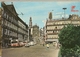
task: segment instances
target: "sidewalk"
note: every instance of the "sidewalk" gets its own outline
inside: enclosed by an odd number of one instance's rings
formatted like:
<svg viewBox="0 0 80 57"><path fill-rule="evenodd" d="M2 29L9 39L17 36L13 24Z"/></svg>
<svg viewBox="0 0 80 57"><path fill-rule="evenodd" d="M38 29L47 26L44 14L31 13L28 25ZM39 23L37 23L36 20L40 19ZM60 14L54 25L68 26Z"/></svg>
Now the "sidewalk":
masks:
<svg viewBox="0 0 80 57"><path fill-rule="evenodd" d="M52 55L52 57L58 57L59 49L55 49Z"/></svg>
<svg viewBox="0 0 80 57"><path fill-rule="evenodd" d="M0 47L0 57L1 57L2 49Z"/></svg>
<svg viewBox="0 0 80 57"><path fill-rule="evenodd" d="M50 55L52 55L49 57L58 57L58 54L60 49L56 47L55 48L52 44L48 45L50 46L49 50L50 48L52 50ZM54 49L54 50L53 51L53 49Z"/></svg>

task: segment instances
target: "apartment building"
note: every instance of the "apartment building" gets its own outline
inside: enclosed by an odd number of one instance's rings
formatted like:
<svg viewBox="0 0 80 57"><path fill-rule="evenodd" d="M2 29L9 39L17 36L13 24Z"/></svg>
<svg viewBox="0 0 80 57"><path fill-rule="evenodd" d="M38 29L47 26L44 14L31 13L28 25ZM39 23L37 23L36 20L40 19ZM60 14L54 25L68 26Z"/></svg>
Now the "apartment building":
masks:
<svg viewBox="0 0 80 57"><path fill-rule="evenodd" d="M28 36L28 26L23 20L19 18L17 13L13 4L6 5L3 1L1 4L3 12L2 10L2 38L3 46L5 46L11 43L9 42L12 40L16 40L23 41L27 40Z"/></svg>
<svg viewBox="0 0 80 57"><path fill-rule="evenodd" d="M46 20L46 41L51 42L58 42L58 37L59 39L58 35L60 32L60 31L63 27L68 25L69 24L73 24L75 26L80 26L80 17L78 15L74 14L73 14L68 17L70 18L64 19L54 19L50 18Z"/></svg>

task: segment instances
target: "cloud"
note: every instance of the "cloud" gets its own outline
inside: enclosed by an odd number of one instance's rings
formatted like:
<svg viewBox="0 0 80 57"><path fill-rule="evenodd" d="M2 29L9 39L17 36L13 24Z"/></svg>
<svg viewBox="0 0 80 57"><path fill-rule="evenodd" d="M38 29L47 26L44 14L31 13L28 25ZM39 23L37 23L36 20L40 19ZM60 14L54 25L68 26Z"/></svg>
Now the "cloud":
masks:
<svg viewBox="0 0 80 57"><path fill-rule="evenodd" d="M64 2L61 1L56 3L58 4L57 5L63 6L66 5L73 3L76 3L73 1L62 1Z"/></svg>
<svg viewBox="0 0 80 57"><path fill-rule="evenodd" d="M59 14L61 15L55 15L54 14L53 19L62 19L60 18L64 17L64 14ZM70 17L69 16L69 14L65 14L65 19L66 18Z"/></svg>
<svg viewBox="0 0 80 57"><path fill-rule="evenodd" d="M23 12L25 15L26 13L31 13L36 11L52 11L54 7L56 7L56 6L54 6L55 3L52 2L33 2L32 4L31 2L25 2L25 3L22 3L23 5L21 5L20 3L18 5L18 2L17 3L14 3L16 10L19 13L19 12ZM20 5L19 5L20 4Z"/></svg>
<svg viewBox="0 0 80 57"><path fill-rule="evenodd" d="M59 15L53 16L54 18L52 19L56 19L63 18Z"/></svg>
<svg viewBox="0 0 80 57"><path fill-rule="evenodd" d="M56 15L60 15L64 14L64 12L57 12Z"/></svg>

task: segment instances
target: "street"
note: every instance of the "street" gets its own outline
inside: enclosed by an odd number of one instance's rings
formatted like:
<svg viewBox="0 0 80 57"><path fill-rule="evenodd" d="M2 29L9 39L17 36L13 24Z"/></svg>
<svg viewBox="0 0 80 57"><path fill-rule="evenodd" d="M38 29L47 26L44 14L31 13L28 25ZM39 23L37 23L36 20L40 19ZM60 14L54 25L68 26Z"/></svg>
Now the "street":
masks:
<svg viewBox="0 0 80 57"><path fill-rule="evenodd" d="M23 47L11 48L7 48L2 50L2 57L58 57L58 53L59 49L56 48L51 45L50 46L49 48L46 48L46 46L40 45L36 45L34 46L27 47Z"/></svg>

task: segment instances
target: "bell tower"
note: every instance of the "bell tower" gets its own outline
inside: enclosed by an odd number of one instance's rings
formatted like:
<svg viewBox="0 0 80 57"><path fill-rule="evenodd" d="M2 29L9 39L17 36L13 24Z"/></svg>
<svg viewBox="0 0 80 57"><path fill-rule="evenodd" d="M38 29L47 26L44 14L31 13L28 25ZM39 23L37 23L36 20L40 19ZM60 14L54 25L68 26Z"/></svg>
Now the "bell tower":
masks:
<svg viewBox="0 0 80 57"><path fill-rule="evenodd" d="M30 17L29 24L29 28L33 27L32 26L32 17Z"/></svg>

